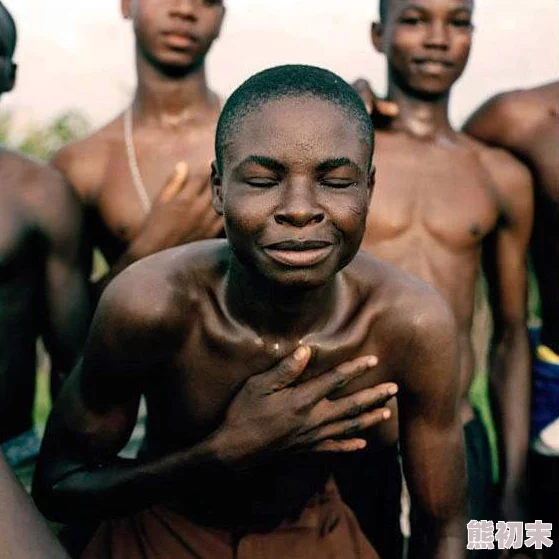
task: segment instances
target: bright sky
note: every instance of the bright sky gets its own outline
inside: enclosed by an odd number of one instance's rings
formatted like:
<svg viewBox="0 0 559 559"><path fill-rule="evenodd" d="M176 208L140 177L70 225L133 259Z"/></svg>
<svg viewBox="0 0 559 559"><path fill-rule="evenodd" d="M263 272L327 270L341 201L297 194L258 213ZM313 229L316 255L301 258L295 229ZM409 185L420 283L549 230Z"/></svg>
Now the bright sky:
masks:
<svg viewBox="0 0 559 559"><path fill-rule="evenodd" d="M97 127L127 104L134 87L133 44L129 24L120 18L120 0L3 0L16 19L20 35L16 58L21 68L16 90L2 100L2 109L15 111L20 121L41 121L71 107L84 112ZM349 80L362 76L369 77L381 92L385 83L384 59L372 50L369 40L369 24L376 17L378 0L227 0L228 13L225 27L209 58L209 77L212 88L225 96L248 76L260 69L281 63L302 62L330 68ZM458 123L491 94L507 89L531 86L559 77L559 0L477 0L475 45L469 65L454 94L452 105L452 118Z"/></svg>

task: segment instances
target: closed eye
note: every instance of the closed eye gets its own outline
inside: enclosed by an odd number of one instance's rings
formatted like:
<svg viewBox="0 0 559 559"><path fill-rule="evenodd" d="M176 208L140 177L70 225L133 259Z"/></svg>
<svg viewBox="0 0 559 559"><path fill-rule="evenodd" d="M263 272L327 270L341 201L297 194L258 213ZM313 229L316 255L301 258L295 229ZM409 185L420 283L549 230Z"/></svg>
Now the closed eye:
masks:
<svg viewBox="0 0 559 559"><path fill-rule="evenodd" d="M254 187L258 187L263 188L275 186L279 183L279 180L274 178L255 177L253 178L249 178L244 181L247 184Z"/></svg>
<svg viewBox="0 0 559 559"><path fill-rule="evenodd" d="M332 188L347 188L356 185L358 183L354 179L332 178L327 179L320 179L320 185Z"/></svg>

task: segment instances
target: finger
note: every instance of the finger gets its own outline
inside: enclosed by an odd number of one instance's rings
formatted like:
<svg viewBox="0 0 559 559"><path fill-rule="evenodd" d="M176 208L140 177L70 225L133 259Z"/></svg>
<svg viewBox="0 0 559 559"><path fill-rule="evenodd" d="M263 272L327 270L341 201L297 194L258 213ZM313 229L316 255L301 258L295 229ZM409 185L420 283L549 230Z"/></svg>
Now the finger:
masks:
<svg viewBox="0 0 559 559"><path fill-rule="evenodd" d="M392 118L397 117L400 111L398 105L394 102L381 100L377 100L376 105L376 110L382 115L386 117Z"/></svg>
<svg viewBox="0 0 559 559"><path fill-rule="evenodd" d="M356 439L338 440L326 440L319 443L310 450L316 452L329 452L334 453L338 452L343 453L359 451L364 449L367 445L367 441L364 439L354 438Z"/></svg>
<svg viewBox="0 0 559 559"><path fill-rule="evenodd" d="M388 420L391 416L391 410L387 408L383 408L363 413L356 417L334 422L319 428L312 432L313 439L318 442L324 440L341 438L345 439L350 438L380 423Z"/></svg>
<svg viewBox="0 0 559 559"><path fill-rule="evenodd" d="M311 350L309 346L300 346L292 353L283 359L275 366L270 370L255 377L264 387L269 393L279 391L289 386L299 378L305 369L311 357Z"/></svg>
<svg viewBox="0 0 559 559"><path fill-rule="evenodd" d="M189 168L187 163L183 161L176 164L175 170L171 178L162 190L159 196L159 202L165 203L171 200L178 194L185 184L188 174L188 170Z"/></svg>
<svg viewBox="0 0 559 559"><path fill-rule="evenodd" d="M347 384L352 380L375 367L379 361L376 356L368 355L342 364L329 371L318 376L306 382L295 390L305 391L309 403L315 403L319 401Z"/></svg>
<svg viewBox="0 0 559 559"><path fill-rule="evenodd" d="M328 417L323 417L321 423L328 421L332 421L344 418L349 418L356 417L368 410L374 407L378 408L383 406L398 392L398 387L393 383L385 383L374 387L361 390L351 395L328 402L328 405L318 410L322 414L327 413Z"/></svg>

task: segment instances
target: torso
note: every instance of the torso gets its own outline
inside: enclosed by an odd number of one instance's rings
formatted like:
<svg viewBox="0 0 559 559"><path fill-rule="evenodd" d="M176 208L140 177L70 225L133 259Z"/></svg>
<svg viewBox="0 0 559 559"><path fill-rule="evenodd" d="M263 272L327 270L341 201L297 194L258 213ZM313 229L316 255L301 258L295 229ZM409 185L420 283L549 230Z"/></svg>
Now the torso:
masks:
<svg viewBox="0 0 559 559"><path fill-rule="evenodd" d="M457 135L456 140L425 141L413 138L402 132L378 132L376 153L377 181L373 196L363 248L432 284L445 298L453 310L457 321L460 345L461 377L463 401L462 417L465 422L473 416L467 398L475 366L470 333L474 310L475 291L480 268L482 243L485 237L497 227L500 215L499 196L492 177L482 162L477 146Z"/></svg>
<svg viewBox="0 0 559 559"><path fill-rule="evenodd" d="M39 326L42 304L39 298L43 263L43 250L41 246L41 237L36 225L30 202L28 198L30 169L33 164L16 155L6 152L0 152L0 443L29 429L32 425L32 409L35 390L35 344Z"/></svg>
<svg viewBox="0 0 559 559"><path fill-rule="evenodd" d="M518 103L515 122L510 124L518 130L517 137L511 139L511 145L506 146L525 162L532 170L536 185L534 230L532 240L532 258L539 285L542 309L542 340L559 354L559 82L536 89L511 94L511 102Z"/></svg>
<svg viewBox="0 0 559 559"><path fill-rule="evenodd" d="M195 276L185 277L181 270L189 266L179 258L174 259L175 274L171 281L177 287L173 305L181 309L183 341L171 368L160 372L148 385L145 392L149 410L148 447L150 454L161 455L190 446L217 428L232 397L247 378L269 369L282 357L295 349L300 340L267 338L231 318L224 297L224 284L229 252L226 244L216 243L218 258L207 258L208 249L187 260L196 270ZM344 299L353 301L351 306L338 305L325 328L302 337L302 341L316 350L307 376L319 374L339 363L362 355L373 354L379 357L379 366L343 390L347 392L397 378L401 367L395 347L405 343L412 330L403 326L410 315L399 311L400 307L409 309L420 303L412 280L390 266L370 263L375 260L363 254L339 275L339 289ZM200 484L200 497L182 499L177 494L177 506L211 524L233 518L236 522L254 524L265 522L271 502L270 519L285 517L297 512L325 482L331 470L324 455L291 457L285 461L266 464L250 470L250 474L237 473L229 475L209 473L208 483ZM370 435L373 444L393 444L397 437L396 420L391 420L382 428L375 428ZM364 288L372 272L380 278L376 291ZM219 519L212 517L210 510L215 509L221 515Z"/></svg>
<svg viewBox="0 0 559 559"><path fill-rule="evenodd" d="M146 218L146 210L134 185L128 159L125 141L123 116L121 116L90 137L67 148L65 153L55 163L74 187L88 209L88 220L95 245L101 249L109 264L113 264L139 232ZM186 161L189 166L189 179L210 189L209 182L210 164L214 157L214 138L217 116L217 112L173 129L141 126L134 121L133 134L133 144L142 180L149 197L153 202L173 173L178 161Z"/></svg>

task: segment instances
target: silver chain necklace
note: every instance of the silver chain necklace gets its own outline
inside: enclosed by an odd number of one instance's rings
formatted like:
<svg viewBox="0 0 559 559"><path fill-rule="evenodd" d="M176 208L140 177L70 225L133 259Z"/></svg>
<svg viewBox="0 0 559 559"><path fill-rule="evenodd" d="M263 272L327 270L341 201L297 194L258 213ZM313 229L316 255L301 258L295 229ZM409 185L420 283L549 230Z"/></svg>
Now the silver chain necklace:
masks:
<svg viewBox="0 0 559 559"><path fill-rule="evenodd" d="M133 138L133 122L132 107L131 105L124 111L124 137L127 155L129 169L133 184L137 193L139 199L146 214L149 213L152 207L152 202L145 187L138 164Z"/></svg>

